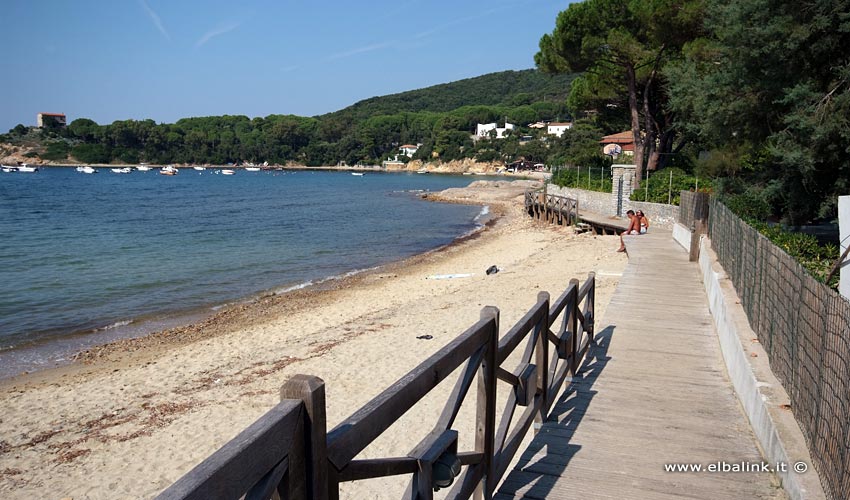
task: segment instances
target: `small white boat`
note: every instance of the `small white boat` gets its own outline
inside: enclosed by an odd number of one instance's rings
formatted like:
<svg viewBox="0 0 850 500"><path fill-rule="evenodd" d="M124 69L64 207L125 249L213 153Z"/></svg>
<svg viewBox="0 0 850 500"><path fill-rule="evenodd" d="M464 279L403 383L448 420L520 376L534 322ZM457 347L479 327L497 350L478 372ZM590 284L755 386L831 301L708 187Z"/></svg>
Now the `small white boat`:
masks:
<svg viewBox="0 0 850 500"><path fill-rule="evenodd" d="M364 173L358 172L352 172L351 175L356 176L364 176Z"/></svg>
<svg viewBox="0 0 850 500"><path fill-rule="evenodd" d="M243 170L250 172L256 172L261 170L261 168L259 167L245 167L245 169Z"/></svg>
<svg viewBox="0 0 850 500"><path fill-rule="evenodd" d="M87 165L85 166L80 166L76 168L76 171L81 173L88 174L93 174L98 173L98 171L92 167Z"/></svg>
<svg viewBox="0 0 850 500"><path fill-rule="evenodd" d="M7 173L14 172L17 170L15 167L4 165L0 165L0 169L3 172Z"/></svg>
<svg viewBox="0 0 850 500"><path fill-rule="evenodd" d="M159 173L162 175L167 175L171 176L179 174L178 173L178 169L172 165L167 165L169 166L162 167Z"/></svg>
<svg viewBox="0 0 850 500"><path fill-rule="evenodd" d="M193 169L197 171L205 171L206 169L206 167L204 166L193 166Z"/></svg>
<svg viewBox="0 0 850 500"><path fill-rule="evenodd" d="M141 164L135 168L137 169L135 170L142 171L147 171L151 170L151 167L145 164Z"/></svg>
<svg viewBox="0 0 850 500"><path fill-rule="evenodd" d="M420 174L427 174L428 172L427 170L421 169L423 170L418 170L417 173Z"/></svg>
<svg viewBox="0 0 850 500"><path fill-rule="evenodd" d="M25 163L15 168L17 172L28 173L33 173L37 171L38 171L38 167L33 167L27 166L29 165Z"/></svg>
<svg viewBox="0 0 850 500"><path fill-rule="evenodd" d="M132 169L129 167L125 167L123 168L113 168L109 169L114 173L121 174L128 174L132 172Z"/></svg>
<svg viewBox="0 0 850 500"><path fill-rule="evenodd" d="M231 169L222 169L221 172L222 175L234 175L235 173L235 171Z"/></svg>

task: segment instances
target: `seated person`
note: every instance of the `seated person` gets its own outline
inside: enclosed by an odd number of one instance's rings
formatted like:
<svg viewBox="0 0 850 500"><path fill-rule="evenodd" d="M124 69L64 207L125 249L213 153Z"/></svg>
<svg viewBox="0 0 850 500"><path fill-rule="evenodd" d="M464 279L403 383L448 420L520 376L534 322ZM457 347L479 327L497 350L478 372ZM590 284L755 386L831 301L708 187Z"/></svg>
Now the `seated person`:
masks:
<svg viewBox="0 0 850 500"><path fill-rule="evenodd" d="M647 231L650 224L648 220L642 211L638 210L635 215L636 219L638 220L639 226L639 234L645 234Z"/></svg>
<svg viewBox="0 0 850 500"><path fill-rule="evenodd" d="M637 235L641 234L640 230L641 228L640 223L640 219L633 210L628 210L626 214L629 219L629 225L625 233L629 235ZM625 246L623 238L623 233L621 233L620 236L621 243L620 248L616 251L621 252L625 252Z"/></svg>

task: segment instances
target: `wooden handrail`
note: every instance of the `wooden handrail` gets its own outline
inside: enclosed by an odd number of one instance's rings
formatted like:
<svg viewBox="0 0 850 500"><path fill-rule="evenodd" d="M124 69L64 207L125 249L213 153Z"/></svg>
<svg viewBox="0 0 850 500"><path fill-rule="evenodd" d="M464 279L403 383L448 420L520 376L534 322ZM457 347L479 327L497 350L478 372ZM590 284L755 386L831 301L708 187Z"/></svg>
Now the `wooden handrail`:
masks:
<svg viewBox="0 0 850 500"><path fill-rule="evenodd" d="M282 402L156 498L163 500L182 499L237 499L247 491L246 499L267 499L275 490L284 498L338 499L340 482L398 475L412 475L406 498L432 499L431 468L434 461L450 448L455 451L463 468L447 498L491 497L533 422L542 423L569 373L575 374L592 341L595 300L595 276L592 272L583 284L574 279L553 305L547 292L539 292L535 305L499 340L499 310L493 307L483 308L480 320L327 433L325 428L324 383L316 377L296 375L281 389ZM466 364L435 426L407 456L356 460L356 456L457 368ZM451 430L462 402L477 379L475 451L457 450L457 432ZM497 381L510 387L505 408L500 417L496 412ZM502 367L524 340L527 344L515 369ZM524 408L519 419L514 419L517 408ZM550 354L549 343L557 346Z"/></svg>

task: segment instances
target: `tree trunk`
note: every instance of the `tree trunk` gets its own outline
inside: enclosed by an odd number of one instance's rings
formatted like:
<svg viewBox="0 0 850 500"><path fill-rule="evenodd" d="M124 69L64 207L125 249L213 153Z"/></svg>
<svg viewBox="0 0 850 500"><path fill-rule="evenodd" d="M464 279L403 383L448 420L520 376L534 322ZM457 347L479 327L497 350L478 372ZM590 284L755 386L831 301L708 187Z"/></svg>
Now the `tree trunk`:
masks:
<svg viewBox="0 0 850 500"><path fill-rule="evenodd" d="M629 105L631 116L631 122L634 146L634 158L636 167L634 189L639 188L643 174L644 152L643 142L640 133L640 119L638 106L636 74L634 65L626 62L625 67L626 71L629 96Z"/></svg>

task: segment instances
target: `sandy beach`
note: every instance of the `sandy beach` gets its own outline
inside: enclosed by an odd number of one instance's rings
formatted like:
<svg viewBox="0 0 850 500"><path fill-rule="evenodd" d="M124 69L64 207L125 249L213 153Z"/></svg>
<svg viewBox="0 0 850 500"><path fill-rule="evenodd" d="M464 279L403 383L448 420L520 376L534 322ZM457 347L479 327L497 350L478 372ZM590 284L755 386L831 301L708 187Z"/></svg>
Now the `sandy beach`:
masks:
<svg viewBox="0 0 850 500"><path fill-rule="evenodd" d="M533 305L540 290L557 297L572 278L585 279L590 271L597 272L597 321L604 321L605 309L628 257L615 251L620 242L616 236L575 235L570 227L553 227L537 223L521 214L522 194L529 181L477 182L465 189L451 189L432 197L446 201L489 205L495 217L483 231L444 248L358 275L232 307L198 323L133 340L126 340L82 353L72 365L2 382L0 421L0 497L8 499L52 498L93 499L152 498L276 404L280 387L288 377L298 373L317 375L326 382L328 425L330 429L476 321L483 306L499 306L503 334ZM405 455L430 428L453 384L446 381L364 452L364 456ZM343 485L343 498L396 498L408 479L399 477ZM458 420L462 446L470 441L464 426L472 427L471 408L464 408ZM428 279L447 274L471 275L452 279ZM487 276L485 269L496 264L500 272Z"/></svg>

